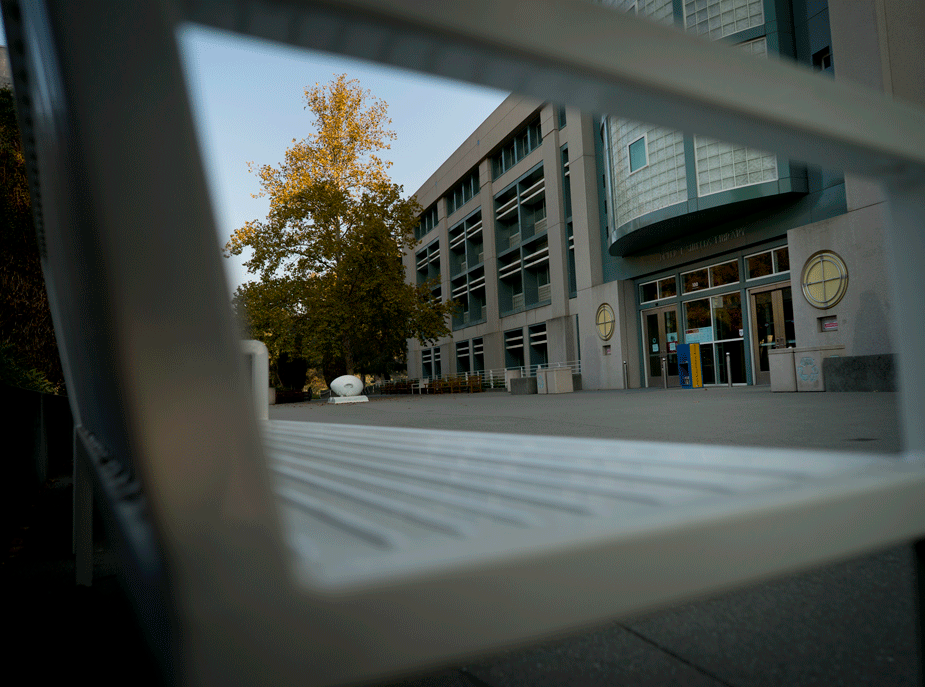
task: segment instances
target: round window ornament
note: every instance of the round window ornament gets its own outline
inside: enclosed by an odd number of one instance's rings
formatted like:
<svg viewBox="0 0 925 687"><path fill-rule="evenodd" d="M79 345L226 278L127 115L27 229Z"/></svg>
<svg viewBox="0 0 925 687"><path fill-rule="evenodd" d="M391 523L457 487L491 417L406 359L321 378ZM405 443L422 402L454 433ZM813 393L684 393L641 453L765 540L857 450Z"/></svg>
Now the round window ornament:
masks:
<svg viewBox="0 0 925 687"><path fill-rule="evenodd" d="M848 272L844 261L835 253L828 251L820 251L809 258L804 266L802 274L802 289L804 296L809 303L816 308L823 309L831 308L839 302L846 292L848 283Z"/></svg>
<svg viewBox="0 0 925 687"><path fill-rule="evenodd" d="M613 335L615 326L615 317L614 312L609 304L604 303L599 306L596 315L596 324L599 337L605 341L609 340Z"/></svg>

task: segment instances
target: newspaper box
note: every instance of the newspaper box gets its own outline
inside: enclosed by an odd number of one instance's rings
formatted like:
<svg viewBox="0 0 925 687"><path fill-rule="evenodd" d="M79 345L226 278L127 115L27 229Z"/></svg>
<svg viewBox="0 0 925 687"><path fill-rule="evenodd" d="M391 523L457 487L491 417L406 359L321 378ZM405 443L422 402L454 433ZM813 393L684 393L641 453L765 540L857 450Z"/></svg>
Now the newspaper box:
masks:
<svg viewBox="0 0 925 687"><path fill-rule="evenodd" d="M693 343L691 344L678 344L677 349L678 367L681 388L703 388L700 349L700 343Z"/></svg>

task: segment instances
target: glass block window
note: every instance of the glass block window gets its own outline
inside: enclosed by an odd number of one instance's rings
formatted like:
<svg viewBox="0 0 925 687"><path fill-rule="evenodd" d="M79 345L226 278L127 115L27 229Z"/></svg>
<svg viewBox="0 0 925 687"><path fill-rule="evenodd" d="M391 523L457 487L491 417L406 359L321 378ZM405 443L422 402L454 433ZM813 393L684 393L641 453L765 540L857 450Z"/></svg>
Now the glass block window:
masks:
<svg viewBox="0 0 925 687"><path fill-rule="evenodd" d="M738 47L747 53L757 57L767 57L767 39L763 37L754 40L739 44Z"/></svg>
<svg viewBox="0 0 925 687"><path fill-rule="evenodd" d="M639 0L637 3L637 14L644 17L661 24L671 25L674 23L673 6L672 0Z"/></svg>
<svg viewBox="0 0 925 687"><path fill-rule="evenodd" d="M687 30L715 40L764 23L763 0L684 0L684 25Z"/></svg>
<svg viewBox="0 0 925 687"><path fill-rule="evenodd" d="M645 136L629 145L628 155L629 159L630 172L633 173L646 166L648 161Z"/></svg>
<svg viewBox="0 0 925 687"><path fill-rule="evenodd" d="M687 201L688 194L685 161L683 133L614 117L608 117L606 124L611 183L610 194L613 207L615 228L620 226L638 217L668 206ZM631 173L631 145L638 142L645 147L647 165Z"/></svg>
<svg viewBox="0 0 925 687"><path fill-rule="evenodd" d="M597 0L598 4L615 9L616 10L626 12L635 13L637 4L636 0Z"/></svg>
<svg viewBox="0 0 925 687"><path fill-rule="evenodd" d="M599 4L624 12L633 13L659 23L670 25L674 23L672 0L597 0Z"/></svg>
<svg viewBox="0 0 925 687"><path fill-rule="evenodd" d="M698 196L704 196L723 191L769 181L774 181L778 179L777 155L746 147L697 136L695 140L695 152L697 172Z"/></svg>
<svg viewBox="0 0 925 687"><path fill-rule="evenodd" d="M778 179L777 155L739 145L731 144L704 137L695 137L695 152L697 175L698 195L703 196L731 189ZM742 50L759 57L766 57L767 53L766 39L762 38L744 43L739 46Z"/></svg>

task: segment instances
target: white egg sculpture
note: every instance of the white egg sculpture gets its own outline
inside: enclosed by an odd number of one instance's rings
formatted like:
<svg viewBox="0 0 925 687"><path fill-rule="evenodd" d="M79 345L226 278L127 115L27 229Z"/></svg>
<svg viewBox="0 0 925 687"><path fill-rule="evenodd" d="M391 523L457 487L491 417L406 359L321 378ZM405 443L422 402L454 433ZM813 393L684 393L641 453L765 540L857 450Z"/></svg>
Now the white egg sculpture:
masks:
<svg viewBox="0 0 925 687"><path fill-rule="evenodd" d="M358 377L351 375L344 375L337 378L330 383L330 388L338 397L346 397L359 396L363 390L363 383Z"/></svg>

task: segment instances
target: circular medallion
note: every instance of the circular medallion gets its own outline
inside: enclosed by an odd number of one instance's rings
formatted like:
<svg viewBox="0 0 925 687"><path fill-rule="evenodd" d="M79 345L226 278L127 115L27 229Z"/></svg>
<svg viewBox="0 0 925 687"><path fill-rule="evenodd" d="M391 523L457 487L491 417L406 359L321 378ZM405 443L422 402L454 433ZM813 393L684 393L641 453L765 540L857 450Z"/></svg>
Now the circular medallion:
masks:
<svg viewBox="0 0 925 687"><path fill-rule="evenodd" d="M606 341L610 339L614 333L615 321L615 317L614 312L609 304L605 303L598 308L596 315L596 323L599 336L602 340Z"/></svg>
<svg viewBox="0 0 925 687"><path fill-rule="evenodd" d="M802 290L805 297L810 304L819 309L827 309L838 303L847 291L848 273L844 262L838 255L829 251L822 251L811 256L804 267L802 275Z"/></svg>

